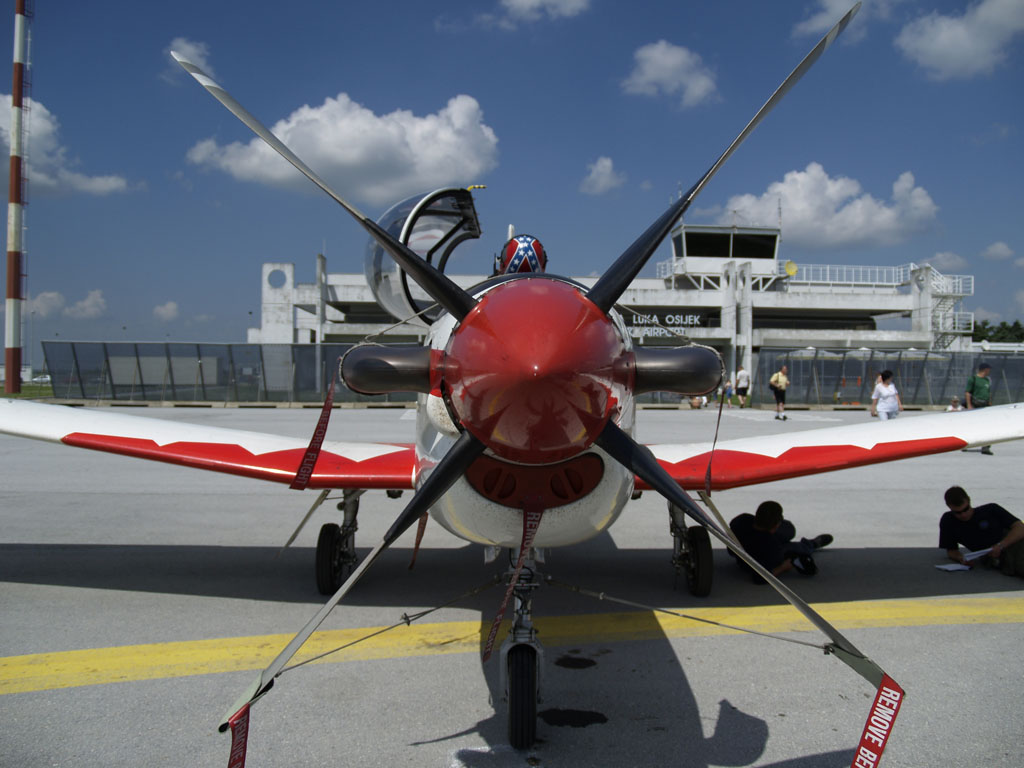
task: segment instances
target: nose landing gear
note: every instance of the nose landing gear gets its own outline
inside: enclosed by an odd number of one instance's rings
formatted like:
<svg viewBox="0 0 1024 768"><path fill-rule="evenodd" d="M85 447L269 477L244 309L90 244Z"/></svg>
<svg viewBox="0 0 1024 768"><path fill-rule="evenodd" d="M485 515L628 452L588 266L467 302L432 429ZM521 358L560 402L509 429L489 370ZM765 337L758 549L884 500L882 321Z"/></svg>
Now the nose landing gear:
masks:
<svg viewBox="0 0 1024 768"><path fill-rule="evenodd" d="M513 589L514 611L513 624L500 649L500 683L505 696L509 744L515 749L522 750L532 747L536 739L537 704L540 700L540 673L543 651L532 622L532 592L541 585L536 572L534 557L526 559L518 582Z"/></svg>

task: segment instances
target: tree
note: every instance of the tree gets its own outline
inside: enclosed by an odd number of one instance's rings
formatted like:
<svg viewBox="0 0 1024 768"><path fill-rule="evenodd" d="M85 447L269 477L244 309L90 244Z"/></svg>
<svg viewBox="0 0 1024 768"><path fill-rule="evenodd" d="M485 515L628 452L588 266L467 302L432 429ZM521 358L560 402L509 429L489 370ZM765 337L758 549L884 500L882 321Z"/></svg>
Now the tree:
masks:
<svg viewBox="0 0 1024 768"><path fill-rule="evenodd" d="M1000 322L996 327L987 320L982 320L975 323L972 338L974 342L987 341L998 343L1024 343L1024 327L1020 320L1015 320L1012 324L1005 321Z"/></svg>

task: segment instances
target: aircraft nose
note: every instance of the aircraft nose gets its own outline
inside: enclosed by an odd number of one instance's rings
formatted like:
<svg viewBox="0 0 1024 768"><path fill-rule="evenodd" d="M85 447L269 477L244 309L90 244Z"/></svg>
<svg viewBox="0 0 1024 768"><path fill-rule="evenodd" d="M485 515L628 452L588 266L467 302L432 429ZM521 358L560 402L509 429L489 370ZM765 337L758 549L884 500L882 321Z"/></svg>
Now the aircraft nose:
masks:
<svg viewBox="0 0 1024 768"><path fill-rule="evenodd" d="M615 393L623 366L617 364L625 354L624 343L610 320L574 286L558 280L537 277L511 281L489 291L456 329L445 352L444 379L450 393L452 405L463 426L501 457L524 463L550 463L568 458L589 447L601 432L616 403Z"/></svg>

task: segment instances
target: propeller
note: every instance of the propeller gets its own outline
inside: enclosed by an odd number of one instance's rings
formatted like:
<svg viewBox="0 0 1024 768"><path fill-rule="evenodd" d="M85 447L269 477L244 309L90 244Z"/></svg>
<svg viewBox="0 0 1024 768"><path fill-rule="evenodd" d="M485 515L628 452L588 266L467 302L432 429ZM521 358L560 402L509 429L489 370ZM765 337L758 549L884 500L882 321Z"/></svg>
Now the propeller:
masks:
<svg viewBox="0 0 1024 768"><path fill-rule="evenodd" d="M484 445L468 432L464 432L442 459L433 469L375 548L367 555L336 592L279 654L246 691L227 714L218 729L223 732L228 728L230 718L244 706L262 697L273 685L275 679L288 662L385 549L393 543L435 503L464 473L472 463L484 451Z"/></svg>
<svg viewBox="0 0 1024 768"><path fill-rule="evenodd" d="M617 386L648 388L665 385L676 372L688 371L690 388L711 385L720 368L700 352L632 357L632 378L626 349L611 320L610 310L699 192L765 116L819 58L860 8L858 2L801 62L700 180L637 238L585 296L579 287L547 276L510 281L485 294L479 303L443 274L340 197L252 115L199 68L176 53L172 54L181 66L263 140L352 215L433 299L461 322L445 351L445 362L438 371L460 405L461 436L428 475L386 534L330 599L250 686L229 715L265 694L287 663L384 550L436 503L485 450L525 464L547 464L577 454L594 443L709 530L833 641L829 649L877 687L885 673L808 605L748 555L671 478L650 453L616 425L611 394ZM382 355L357 353L348 363L349 372L372 391L374 386L429 390L434 372L430 353L401 349ZM504 348L501 339L525 317L536 319L537 334L526 343Z"/></svg>
<svg viewBox="0 0 1024 768"><path fill-rule="evenodd" d="M213 96L274 150L345 209L402 267L427 294L458 320L462 320L475 304L475 300L454 282L342 198L332 189L282 142L223 88L198 67L176 52L171 51L173 58Z"/></svg>
<svg viewBox="0 0 1024 768"><path fill-rule="evenodd" d="M726 161L764 118L802 77L845 28L860 8L861 3L857 2L832 28L790 74L725 151L688 192L672 205L638 238L627 249L602 276L588 293L588 297L606 314L625 291L661 243L674 224L684 213L695 198Z"/></svg>

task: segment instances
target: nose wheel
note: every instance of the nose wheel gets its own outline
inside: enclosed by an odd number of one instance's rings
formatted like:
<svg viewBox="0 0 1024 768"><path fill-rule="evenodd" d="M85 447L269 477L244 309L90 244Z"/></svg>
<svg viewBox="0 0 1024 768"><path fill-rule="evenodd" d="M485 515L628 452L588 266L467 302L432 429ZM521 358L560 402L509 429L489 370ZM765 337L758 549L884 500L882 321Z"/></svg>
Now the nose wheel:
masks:
<svg viewBox="0 0 1024 768"><path fill-rule="evenodd" d="M524 644L512 646L507 656L507 667L508 683L507 690L508 706L507 719L509 743L514 749L521 750L532 748L536 738L538 654L534 647Z"/></svg>

